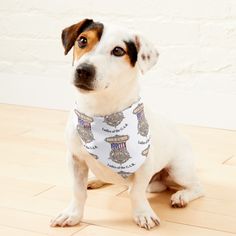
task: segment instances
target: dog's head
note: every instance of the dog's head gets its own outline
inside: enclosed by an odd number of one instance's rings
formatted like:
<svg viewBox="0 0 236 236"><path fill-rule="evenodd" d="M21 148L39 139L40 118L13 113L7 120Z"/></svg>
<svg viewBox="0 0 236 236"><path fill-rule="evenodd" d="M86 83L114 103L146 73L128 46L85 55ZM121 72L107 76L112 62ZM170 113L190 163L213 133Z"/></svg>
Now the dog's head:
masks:
<svg viewBox="0 0 236 236"><path fill-rule="evenodd" d="M103 25L102 23L96 22L90 19L85 19L80 22L66 28L62 32L62 41L65 51L65 56L73 47L73 60L74 64L73 79L74 85L82 92L95 91L99 91L117 86L121 88L130 80L135 78L138 70L142 73L144 73L152 67L156 62L158 57L158 53L152 44L140 35L137 35L126 30L116 28Z"/></svg>

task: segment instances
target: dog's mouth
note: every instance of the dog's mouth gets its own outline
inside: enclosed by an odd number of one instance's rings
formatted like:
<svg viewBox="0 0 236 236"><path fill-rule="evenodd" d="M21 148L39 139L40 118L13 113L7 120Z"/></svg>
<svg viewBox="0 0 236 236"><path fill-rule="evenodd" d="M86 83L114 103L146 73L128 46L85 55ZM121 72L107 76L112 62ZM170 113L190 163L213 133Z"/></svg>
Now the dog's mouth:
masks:
<svg viewBox="0 0 236 236"><path fill-rule="evenodd" d="M82 83L77 83L79 82L75 83L74 81L75 88L76 87L82 90L89 91L93 91L94 89L90 86L86 84Z"/></svg>

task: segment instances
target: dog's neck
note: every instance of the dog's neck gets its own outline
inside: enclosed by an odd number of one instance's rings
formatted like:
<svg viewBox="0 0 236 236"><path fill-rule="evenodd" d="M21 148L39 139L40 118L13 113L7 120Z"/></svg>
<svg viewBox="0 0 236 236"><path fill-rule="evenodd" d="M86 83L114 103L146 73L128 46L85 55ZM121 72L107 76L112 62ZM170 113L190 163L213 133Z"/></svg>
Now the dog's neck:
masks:
<svg viewBox="0 0 236 236"><path fill-rule="evenodd" d="M138 81L135 79L128 84L128 85L123 87L119 89L117 88L104 90L104 91L84 93L78 93L76 101L76 107L80 112L90 116L103 116L118 112L124 110L138 100L140 96L139 93L139 86Z"/></svg>

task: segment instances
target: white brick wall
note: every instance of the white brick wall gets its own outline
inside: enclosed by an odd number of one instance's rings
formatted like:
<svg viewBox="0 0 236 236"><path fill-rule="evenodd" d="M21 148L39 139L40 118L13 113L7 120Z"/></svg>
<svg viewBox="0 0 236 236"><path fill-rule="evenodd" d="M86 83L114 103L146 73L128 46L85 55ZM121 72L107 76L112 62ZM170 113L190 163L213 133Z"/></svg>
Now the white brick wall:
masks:
<svg viewBox="0 0 236 236"><path fill-rule="evenodd" d="M99 21L104 21L131 27L140 31L155 43L160 52L160 61L153 71L148 74L145 83L146 89L150 88L156 91L166 90L160 98L164 102L160 105L157 101L154 105L164 108L161 112L168 114L173 107L165 108L166 96L173 96L173 102L178 98L178 93L187 93L189 102L180 106L180 114L175 117L176 121L227 128L236 128L235 123L228 126L230 121L226 117L236 117L233 107L236 102L227 100L236 97L236 0L230 0L122 0L118 1L104 0L72 0L68 1L64 0L51 1L45 0L7 0L0 3L0 102L6 102L60 108L66 108L69 102L57 103L56 97L50 98L50 92L47 99L40 97L39 90L31 92L31 99L27 99L30 93L26 92L11 94L11 88L13 84L20 90L23 81L28 84L24 89L32 90L31 84L39 88L56 89L46 86L45 79L53 86L55 81L60 81L55 96L59 97L63 89L68 89L66 85L71 63L71 55L64 57L60 39L61 29L86 17L93 18ZM190 115L188 120L185 113L186 107L192 114L194 109L191 105L191 99L196 99L204 93L205 100L209 98L208 93L212 96L220 96L222 101L222 107L230 106L229 113L218 122L212 118L207 119L207 114L202 115L201 119L197 120ZM203 110L210 111L214 102L214 98ZM216 107L211 117L219 115ZM47 104L50 99L54 102ZM195 105L204 106L204 103ZM176 115L170 112L171 116Z"/></svg>

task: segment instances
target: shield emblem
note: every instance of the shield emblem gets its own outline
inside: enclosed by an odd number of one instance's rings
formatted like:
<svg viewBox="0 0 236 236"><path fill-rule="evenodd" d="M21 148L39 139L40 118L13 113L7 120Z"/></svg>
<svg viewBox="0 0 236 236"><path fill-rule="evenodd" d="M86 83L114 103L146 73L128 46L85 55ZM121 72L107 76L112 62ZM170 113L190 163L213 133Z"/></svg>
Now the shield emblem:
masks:
<svg viewBox="0 0 236 236"><path fill-rule="evenodd" d="M112 161L121 165L122 164L129 160L131 158L129 153L127 150L126 146L126 142L129 138L129 136L127 135L123 135L121 136L117 135L115 136L106 138L105 141L111 144L111 148L110 157L109 159L113 160Z"/></svg>

